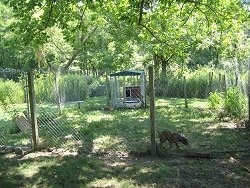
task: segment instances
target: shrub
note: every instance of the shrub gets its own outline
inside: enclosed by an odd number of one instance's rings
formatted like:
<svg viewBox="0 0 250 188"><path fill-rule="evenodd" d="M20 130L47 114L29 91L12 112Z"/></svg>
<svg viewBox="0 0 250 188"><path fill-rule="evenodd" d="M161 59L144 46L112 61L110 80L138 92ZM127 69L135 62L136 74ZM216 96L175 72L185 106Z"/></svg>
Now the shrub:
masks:
<svg viewBox="0 0 250 188"><path fill-rule="evenodd" d="M237 87L232 87L227 89L225 97L225 102L224 107L227 114L228 115L233 118L241 118L245 116L246 112L246 101L244 96Z"/></svg>
<svg viewBox="0 0 250 188"><path fill-rule="evenodd" d="M216 92L212 92L209 94L208 101L210 110L211 109L216 110L220 110L224 108L224 99L223 101L224 95L222 93Z"/></svg>
<svg viewBox="0 0 250 188"><path fill-rule="evenodd" d="M187 78L187 94L189 98L203 98L207 97L208 79L208 74L196 71L188 80Z"/></svg>
<svg viewBox="0 0 250 188"><path fill-rule="evenodd" d="M11 80L9 80L5 81L1 79L0 82L0 103L1 105L5 105L17 103L21 103L24 102L24 90L21 84L15 82Z"/></svg>
<svg viewBox="0 0 250 188"><path fill-rule="evenodd" d="M224 115L235 119L244 117L246 113L246 102L245 97L237 87L231 87L227 89L225 93L220 93L216 92L210 93L208 100L209 102L209 107L212 109L217 111L218 112L218 116L221 116L222 110Z"/></svg>

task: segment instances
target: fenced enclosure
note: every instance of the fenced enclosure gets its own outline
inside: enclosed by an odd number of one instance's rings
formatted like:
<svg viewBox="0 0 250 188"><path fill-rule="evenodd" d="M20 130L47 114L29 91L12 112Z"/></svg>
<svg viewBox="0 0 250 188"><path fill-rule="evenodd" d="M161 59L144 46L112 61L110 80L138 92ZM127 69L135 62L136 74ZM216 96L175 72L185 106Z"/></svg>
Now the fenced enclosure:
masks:
<svg viewBox="0 0 250 188"><path fill-rule="evenodd" d="M248 66L242 66L241 69L227 69L227 71L215 69L208 69L204 67L188 74L171 73L167 75L159 75L155 74L155 109L154 116L156 128L159 132L167 129L176 132L178 132L188 138L189 142L189 147L183 146L185 150L191 152L190 156L195 157L205 156L204 153L209 157L227 153L238 153L240 155L248 155L250 150L249 139L249 132L245 129L248 125ZM165 152L169 151L165 148Z"/></svg>
<svg viewBox="0 0 250 188"><path fill-rule="evenodd" d="M69 73L65 74L59 73L40 73L34 72L33 79L33 83L35 93L34 98L36 102L35 109L28 108L30 100L27 99L28 91L22 91L23 95L19 102L15 102L8 104L15 108L18 104L23 107L14 109L22 119L15 122L11 112L6 111L6 114L9 118L8 122L13 122L12 125L18 132L1 132L1 146L21 147L26 146L31 146L32 138L32 120L31 113L35 113L37 125L39 141L37 144L38 150L52 147L63 148L74 150L80 150L85 153L108 152L119 152L133 150L147 140L137 140L141 137L134 137L135 132L148 131L144 123L130 124L129 116L134 117L137 111L125 111L126 114L120 115L122 108L116 112L110 112L107 103L108 98L107 94L106 77L92 77L81 74ZM27 144L19 141L19 136L24 134L25 133L30 142ZM27 79L25 76L25 81L16 81L16 84L25 83L23 88L27 88ZM25 123L25 127L29 131L24 131L20 128L23 120ZM9 80L2 80L3 86ZM9 143L4 140L13 140ZM118 116L119 121L114 120ZM120 123L126 125L121 127ZM3 102L1 107L5 107ZM5 123L8 128L9 123ZM141 111L145 111L145 109L140 109ZM142 125L140 129L139 124ZM10 82L14 82L12 79Z"/></svg>
<svg viewBox="0 0 250 188"><path fill-rule="evenodd" d="M70 149L85 153L127 153L135 151L145 153L150 152L152 145L152 134L150 112L151 103L147 99L146 108L129 108L123 107L116 109L111 109L107 106L111 103L107 83L107 76L101 76L97 77L73 73L43 73L34 73L34 84L36 105L34 109L27 108L28 97L27 84L27 74L23 74L16 80L5 78L1 80L1 87L16 88L13 90L1 89L7 92L1 100L1 121L0 142L1 146L31 146L32 142L31 121L31 111L34 110L37 122L39 142L38 149L44 149L53 147ZM148 71L146 69L145 83L146 97L150 98L149 94L153 88L155 97L154 103L154 117L155 125L154 132L161 131L167 129L185 135L189 140L189 147L183 146L184 150L204 152L206 151L239 150L249 149L249 132L246 131L244 122L247 118L247 75L245 71L238 75L228 72L223 73L202 70L186 75L153 75L154 87L150 87ZM18 114L22 119L27 130L22 130L20 120L14 121ZM242 109L241 116L230 113ZM133 81L126 80L128 85L133 85ZM157 135L153 134L154 140L158 143ZM168 154L168 150L164 148L164 153ZM12 95L14 93L19 96Z"/></svg>

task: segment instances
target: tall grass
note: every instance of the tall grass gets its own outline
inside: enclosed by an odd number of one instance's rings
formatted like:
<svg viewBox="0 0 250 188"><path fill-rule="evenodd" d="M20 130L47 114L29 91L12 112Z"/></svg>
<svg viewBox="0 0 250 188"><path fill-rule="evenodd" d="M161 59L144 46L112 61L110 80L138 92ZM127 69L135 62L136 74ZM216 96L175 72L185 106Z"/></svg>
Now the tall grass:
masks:
<svg viewBox="0 0 250 188"><path fill-rule="evenodd" d="M60 98L60 102L81 101L85 100L88 96L90 96L92 92L97 89L98 86L106 82L99 77L97 78L86 76L87 75L71 74L61 74L56 75L51 73L44 76L39 77L35 78L36 100L42 102L50 102L54 103L59 101L59 96Z"/></svg>
<svg viewBox="0 0 250 188"><path fill-rule="evenodd" d="M207 67L200 67L194 71L185 72L186 82L186 96L189 98L207 98L211 92L220 91L225 92L227 87L235 86L236 82L235 73L227 72L218 69ZM184 98L184 75L176 75L173 73L171 74L164 77L160 76L155 79L155 86L156 96L161 97L165 97ZM244 86L240 85L241 89L244 90ZM241 76L242 80L246 77ZM244 83L246 80L241 81Z"/></svg>
<svg viewBox="0 0 250 188"><path fill-rule="evenodd" d="M104 77L92 77L84 75L74 74L58 74L57 76L53 73L48 73L36 75L35 82L36 102L42 102L55 103L59 102L82 101L91 96L97 96L104 95L106 90L105 85L106 85ZM246 77L242 74L238 75L240 80L236 81L234 72L227 72L217 69L209 67L200 67L194 71L189 70L185 71L186 83L186 96L189 98L207 98L211 92L225 92L227 87L233 86L237 83L245 83ZM184 98L184 75L171 72L165 76L160 76L155 78L155 92L157 97L161 97ZM0 102L5 104L10 103L19 103L24 102L24 87L22 81L15 82L10 80L5 81L1 78L0 83ZM135 84L133 79L128 78L123 80L130 85ZM238 85L242 91L246 90L245 85Z"/></svg>

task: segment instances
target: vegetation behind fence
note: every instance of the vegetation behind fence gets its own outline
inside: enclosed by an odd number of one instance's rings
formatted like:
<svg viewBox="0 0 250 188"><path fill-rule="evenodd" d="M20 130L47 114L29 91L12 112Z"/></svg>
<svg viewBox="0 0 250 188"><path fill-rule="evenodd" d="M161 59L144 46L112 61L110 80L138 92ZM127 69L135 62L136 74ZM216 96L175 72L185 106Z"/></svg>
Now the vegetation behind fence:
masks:
<svg viewBox="0 0 250 188"><path fill-rule="evenodd" d="M135 109L128 109L124 108L115 110L107 108L106 78L102 77L97 78L84 75L74 74L62 74L58 75L50 73L44 74L35 74L34 80L37 118L40 148L57 147L61 147L75 149L81 148L81 152L113 152L148 151L150 146L150 128L149 108ZM199 147L199 143L202 138L201 134L208 128L210 123L220 126L220 122L227 118L231 119L240 118L244 119L246 115L246 89L244 83L246 83L245 76L241 75L237 82L233 81L233 74L218 74L214 71L205 71L201 69L191 74L185 76L186 80L186 85L183 76L173 75L169 75L165 78L159 77L155 77L156 110L155 114L156 126L156 130L170 129L174 131L179 131L190 136L193 141L192 147ZM18 115L27 118L29 127L30 109L27 109L27 94L25 76L17 81L7 80L2 79L0 84L2 115L0 137L1 145L31 145L31 128L24 132L12 118ZM227 143L220 144L212 143L211 147L218 150L220 147L228 147L229 143L236 147L241 143L246 144L245 135L237 142L238 136L233 134L234 139ZM188 108L185 105L185 95L187 100ZM221 109L224 113L222 118L220 118ZM134 85L128 80L126 84ZM209 130L207 134L213 134ZM224 141L222 137L216 139L221 139ZM186 95L184 88L186 87ZM219 121L215 119L219 117Z"/></svg>

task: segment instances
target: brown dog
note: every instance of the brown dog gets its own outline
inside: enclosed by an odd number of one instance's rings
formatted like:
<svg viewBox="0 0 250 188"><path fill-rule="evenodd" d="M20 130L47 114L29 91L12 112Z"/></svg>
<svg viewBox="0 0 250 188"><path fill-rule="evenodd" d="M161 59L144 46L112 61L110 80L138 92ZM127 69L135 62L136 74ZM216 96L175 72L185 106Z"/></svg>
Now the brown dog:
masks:
<svg viewBox="0 0 250 188"><path fill-rule="evenodd" d="M167 130L164 131L160 132L158 132L160 141L159 146L160 149L162 149L162 144L167 141L168 141L170 145L169 149L169 151L172 147L173 142L176 146L178 151L180 148L178 144L180 142L184 144L184 145L188 145L188 141L187 138L184 137L177 133L171 132Z"/></svg>

